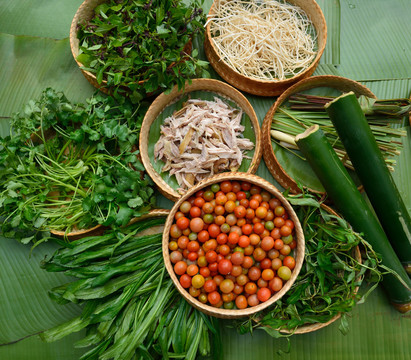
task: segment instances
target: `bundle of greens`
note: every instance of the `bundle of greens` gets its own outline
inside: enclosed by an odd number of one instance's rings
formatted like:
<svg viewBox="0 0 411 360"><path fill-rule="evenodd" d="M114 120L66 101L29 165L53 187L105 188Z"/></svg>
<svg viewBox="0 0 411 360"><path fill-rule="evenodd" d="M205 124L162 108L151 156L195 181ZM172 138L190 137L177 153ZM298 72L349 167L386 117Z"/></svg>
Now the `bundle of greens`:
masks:
<svg viewBox="0 0 411 360"><path fill-rule="evenodd" d="M44 91L38 101L30 101L21 112L14 116L11 122L11 135L0 140L0 214L3 218L2 231L5 236L22 237L32 230L43 231L57 230L69 232L89 228L97 224L122 226L128 223L132 217L137 217L145 213L151 208L155 201L149 178L142 173L144 169L138 158L137 144L141 123L145 110L142 106L136 108L125 102L120 104L110 97L94 97L88 100L86 105L70 103L63 94L49 88ZM27 242L33 239L32 235L20 240Z"/></svg>
<svg viewBox="0 0 411 360"><path fill-rule="evenodd" d="M295 282L291 288L275 305L264 312L257 314L246 321L237 322L237 328L240 333L250 332L254 329L262 329L272 336L277 337L286 332L293 332L306 325L318 323L325 323L341 314L344 321L344 315L352 310L356 304L360 303L377 285L381 279L381 273L379 269L379 258L369 245L358 233L354 232L345 220L321 208L320 203L309 194L301 194L287 197L295 210L304 230L305 242L306 246L304 264ZM360 295L357 291L364 281L366 271L367 278L374 283L365 294ZM347 323L342 320L340 328L343 332L347 331ZM361 257L355 254L358 245L361 249Z"/></svg>
<svg viewBox="0 0 411 360"><path fill-rule="evenodd" d="M80 45L77 60L84 65L83 69L95 74L97 82L101 84L105 82L105 86L115 89L114 94L118 93L129 96L135 102L151 93L169 89L176 85L183 89L186 80L195 77L209 77L205 67L209 64L197 58L198 50L189 51L195 37L202 34L204 30L205 17L200 6L200 1L191 1L189 5L180 0L152 0L124 1L110 0L99 5L95 9L95 15L88 23L79 25L78 36Z"/></svg>
<svg viewBox="0 0 411 360"><path fill-rule="evenodd" d="M221 354L217 319L211 318L191 307L178 293L166 272L162 256L162 235L158 233L142 235L142 231L164 223L164 219L146 219L128 226L121 231L112 230L99 237L89 237L66 244L49 259L42 262L42 267L48 271L62 272L77 279L55 288L50 292L50 296L60 303L74 302L84 305L82 314L70 321L43 332L40 336L44 341L51 342L86 328L86 336L75 345L79 347L91 347L80 359L165 359L174 358L195 359L199 356L211 356L214 351L214 360Z"/></svg>

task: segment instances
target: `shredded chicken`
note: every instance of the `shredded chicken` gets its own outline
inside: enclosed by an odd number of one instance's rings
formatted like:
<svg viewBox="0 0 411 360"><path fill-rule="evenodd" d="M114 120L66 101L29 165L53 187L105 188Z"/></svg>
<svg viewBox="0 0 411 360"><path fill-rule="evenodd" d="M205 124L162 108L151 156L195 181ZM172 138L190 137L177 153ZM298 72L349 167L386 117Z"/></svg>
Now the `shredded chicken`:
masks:
<svg viewBox="0 0 411 360"><path fill-rule="evenodd" d="M243 136L244 127L241 123L242 111L231 107L216 96L213 101L194 99L188 100L182 108L166 119L161 127L161 135L154 149L155 159L165 162L161 172L169 171L170 175L175 175L180 188L177 190L182 193L203 179L218 173L226 171L236 171L241 165L243 158L248 158L244 152L254 149L254 143Z"/></svg>

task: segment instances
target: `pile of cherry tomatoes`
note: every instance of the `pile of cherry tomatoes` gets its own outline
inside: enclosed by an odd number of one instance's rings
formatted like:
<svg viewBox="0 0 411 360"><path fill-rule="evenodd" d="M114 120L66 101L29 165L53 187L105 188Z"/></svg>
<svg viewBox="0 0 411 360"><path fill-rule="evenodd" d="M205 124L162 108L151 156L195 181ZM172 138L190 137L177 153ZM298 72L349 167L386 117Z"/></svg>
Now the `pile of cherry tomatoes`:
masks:
<svg viewBox="0 0 411 360"><path fill-rule="evenodd" d="M248 182L230 181L222 181L199 191L180 205L169 232L170 238L169 243L170 259L181 286L202 303L227 309L242 309L255 306L270 299L272 295L282 289L284 283L289 280L295 265L295 260L292 254L297 244L294 238L294 224L279 200L268 192L258 186Z"/></svg>

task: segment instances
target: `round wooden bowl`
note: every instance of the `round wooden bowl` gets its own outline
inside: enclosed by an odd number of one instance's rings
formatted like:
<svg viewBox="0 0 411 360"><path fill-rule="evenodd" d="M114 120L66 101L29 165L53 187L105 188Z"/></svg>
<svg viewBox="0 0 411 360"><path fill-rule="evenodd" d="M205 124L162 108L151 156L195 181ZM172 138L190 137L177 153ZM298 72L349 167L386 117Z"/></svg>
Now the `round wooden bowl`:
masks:
<svg viewBox="0 0 411 360"><path fill-rule="evenodd" d="M304 260L305 242L302 228L297 216L292 207L277 188L267 181L257 176L252 174L236 172L237 173L222 173L202 181L191 189L175 203L166 221L163 234L163 255L166 268L175 285L180 293L192 306L206 314L221 318L233 319L248 316L267 308L281 298L290 288L296 279L301 269ZM267 301L256 306L239 310L235 309L231 310L227 309L217 308L202 303L194 297L191 296L187 290L182 287L174 271L169 254L169 232L171 227L174 222L174 217L181 204L200 189L225 180L236 181L245 181L258 186L278 198L288 213L290 218L294 221L295 227L295 238L297 242L297 246L294 250L296 265L289 280L284 285L282 289L276 293Z"/></svg>
<svg viewBox="0 0 411 360"><path fill-rule="evenodd" d="M79 40L77 36L78 32L78 24L87 24L95 15L94 9L99 5L108 1L106 0L85 0L80 6L77 11L72 21L70 29L70 46L72 54L83 75L90 83L92 85L104 93L108 95L111 93L110 87L108 87L106 80L102 80L101 84L99 84L96 78L95 74L92 73L83 69L82 70L83 64L78 61L77 58L79 54ZM184 51L189 54L192 50L192 43L191 41L185 45ZM144 80L138 82L139 85L143 84L146 81ZM147 96L153 95L153 93L148 93Z"/></svg>
<svg viewBox="0 0 411 360"><path fill-rule="evenodd" d="M317 34L317 54L310 66L297 75L288 79L275 81L271 80L262 80L242 75L232 67L223 59L219 55L213 42L210 27L210 20L207 25L206 29L204 47L205 53L210 63L217 73L225 80L237 88L248 93L260 96L275 96L279 95L292 85L307 77L311 76L317 67L325 48L327 36L327 28L325 19L321 9L314 0L289 0L288 3L295 5L303 9L313 24ZM211 17L215 15L215 1L209 12L208 16Z"/></svg>
<svg viewBox="0 0 411 360"><path fill-rule="evenodd" d="M153 123L164 110L170 105L174 104L184 96L195 91L207 92L218 95L225 99L234 103L249 117L255 136L255 146L253 155L247 173L255 173L261 160L262 154L260 124L253 108L245 96L231 86L221 81L210 79L193 79L191 84L187 83L184 91L179 91L176 86L169 94L163 93L156 98L150 106L143 120L139 141L139 145L142 162L148 174L153 180L162 194L170 200L175 201L180 198L182 194L170 186L155 169L149 157L149 146L154 146L154 144L149 144L150 130Z"/></svg>
<svg viewBox="0 0 411 360"><path fill-rule="evenodd" d="M297 193L301 192L296 180L289 175L284 167L278 160L274 151L272 144L270 131L274 115L282 104L286 102L290 95L300 92L315 88L331 88L343 92L353 91L357 95L364 95L372 98L376 98L374 94L366 87L355 81L342 77L328 75L323 76L316 76L305 79L287 89L275 102L268 111L263 121L262 128L262 143L264 160L269 170L278 183L286 189L290 189L291 193ZM306 189L314 193L324 194L324 192L310 188L306 185Z"/></svg>

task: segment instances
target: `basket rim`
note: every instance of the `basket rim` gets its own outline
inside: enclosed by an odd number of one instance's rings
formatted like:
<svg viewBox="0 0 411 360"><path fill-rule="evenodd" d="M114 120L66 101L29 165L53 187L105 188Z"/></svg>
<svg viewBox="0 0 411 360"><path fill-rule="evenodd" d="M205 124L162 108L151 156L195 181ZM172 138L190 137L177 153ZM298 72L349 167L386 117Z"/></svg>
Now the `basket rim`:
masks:
<svg viewBox="0 0 411 360"><path fill-rule="evenodd" d="M248 316L260 311L270 306L283 296L291 287L295 281L302 267L304 261L305 251L305 241L302 227L292 206L275 186L264 179L256 175L247 173L236 172L234 173L221 173L202 181L193 187L175 203L168 216L165 225L163 235L163 256L166 269L172 279L180 294L195 308L209 315L221 318L233 319ZM289 280L284 285L282 289L276 293L267 301L256 306L238 310L234 310L222 309L203 304L198 300L190 295L181 285L177 278L170 261L168 244L169 242L169 230L174 221L174 216L183 201L187 199L200 189L213 184L225 180L242 181L246 181L259 186L278 198L286 209L290 217L294 221L295 227L295 237L297 241L296 254L296 265Z"/></svg>
<svg viewBox="0 0 411 360"><path fill-rule="evenodd" d="M298 6L304 10L309 1L309 6L313 6L318 17L318 24L313 22L315 28L318 35L318 46L317 53L310 66L305 69L300 73L290 78L279 80L272 80L258 79L253 77L245 76L229 65L224 59L219 56L216 48L213 42L210 27L211 19L207 21L205 33L205 48L207 57L215 70L228 82L244 91L261 96L267 96L278 95L288 87L312 74L318 65L326 46L327 38L327 27L325 18L322 10L315 0L290 0L289 2ZM216 1L214 1L208 13L208 18L213 17ZM250 89L250 84L256 88ZM262 86L264 89L257 89ZM274 89L278 86L278 90Z"/></svg>
<svg viewBox="0 0 411 360"><path fill-rule="evenodd" d="M219 80L211 79L194 79L190 82L186 83L184 90L179 90L176 85L170 93L161 93L152 103L146 113L143 120L140 132L139 146L142 162L147 172L156 185L159 190L164 196L173 201L178 200L182 195L171 187L154 168L148 154L148 140L150 129L152 124L163 110L181 96L194 91L208 91L213 92L234 102L249 116L255 136L255 141L254 154L251 160L251 163L247 173L255 173L260 163L262 156L262 146L260 125L256 114L249 100L235 88L228 84Z"/></svg>
<svg viewBox="0 0 411 360"><path fill-rule="evenodd" d="M79 239L83 237L95 235L100 235L108 228L101 224L99 224L88 229L82 229L68 233L64 231L56 230L50 230L51 234L58 237L66 238L70 241ZM157 217L168 216L170 211L167 209L156 208L158 209L151 209L148 213L144 214L139 217L131 219L129 223L126 226L130 225L134 223L145 219Z"/></svg>
<svg viewBox="0 0 411 360"><path fill-rule="evenodd" d="M273 117L279 107L287 100L289 96L297 92L317 88L324 87L333 88L340 91L346 91L351 90L358 95L365 95L373 98L377 98L367 87L354 80L345 77L332 75L321 75L319 76L314 76L304 79L290 87L277 98L266 114L263 120L262 129L263 157L267 168L279 184L293 193L301 193L298 183L291 177L280 163L277 158L271 143L271 135L270 133ZM304 188L310 192L325 196L325 191L316 190L303 185ZM362 186L357 187L361 190Z"/></svg>

